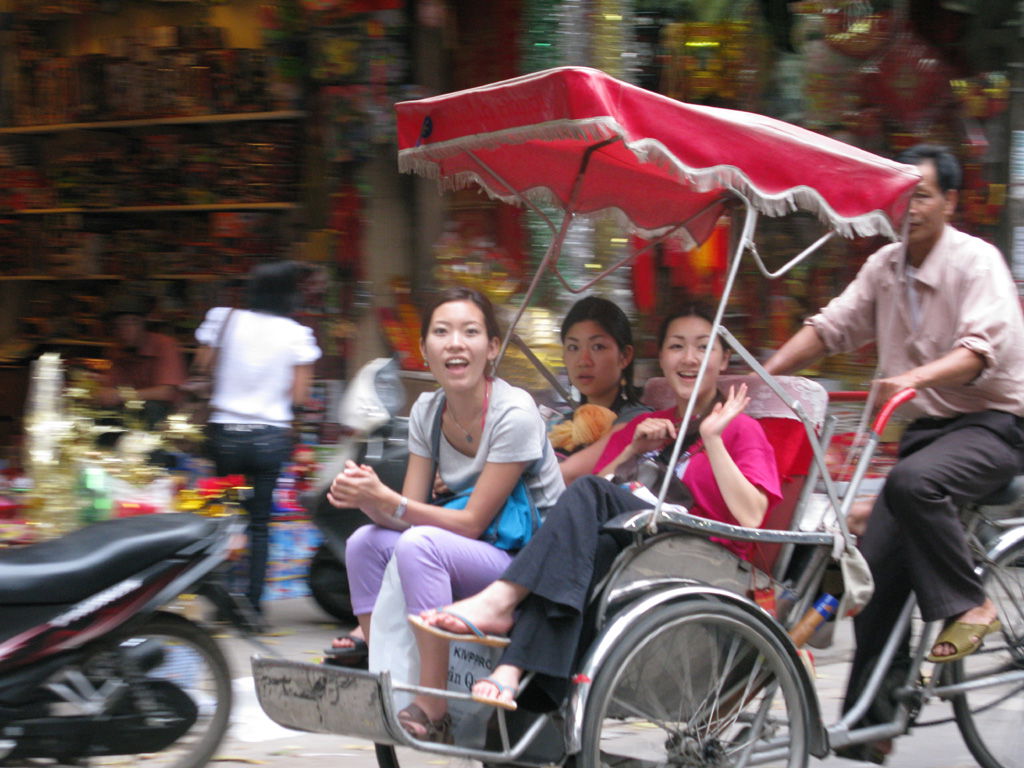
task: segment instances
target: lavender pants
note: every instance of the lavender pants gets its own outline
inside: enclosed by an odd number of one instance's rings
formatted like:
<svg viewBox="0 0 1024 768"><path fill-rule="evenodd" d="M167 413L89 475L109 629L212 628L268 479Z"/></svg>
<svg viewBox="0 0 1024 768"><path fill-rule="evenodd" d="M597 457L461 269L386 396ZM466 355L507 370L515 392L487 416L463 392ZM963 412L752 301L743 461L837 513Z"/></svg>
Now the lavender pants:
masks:
<svg viewBox="0 0 1024 768"><path fill-rule="evenodd" d="M512 559L512 555L485 542L467 537L433 526L414 526L402 532L366 524L348 538L346 546L346 563L353 611L357 616L372 613L382 582L385 569L393 554L396 559L408 612L412 614L450 604L454 600L476 594L502 574Z"/></svg>

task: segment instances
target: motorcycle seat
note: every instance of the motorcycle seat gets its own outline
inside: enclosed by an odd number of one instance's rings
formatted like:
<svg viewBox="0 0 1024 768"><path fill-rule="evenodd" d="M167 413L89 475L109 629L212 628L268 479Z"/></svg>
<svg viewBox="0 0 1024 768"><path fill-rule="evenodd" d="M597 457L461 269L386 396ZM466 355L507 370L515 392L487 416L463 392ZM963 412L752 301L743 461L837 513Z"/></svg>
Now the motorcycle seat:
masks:
<svg viewBox="0 0 1024 768"><path fill-rule="evenodd" d="M189 513L166 513L103 521L72 532L59 538L24 547L0 551L0 605L51 605L75 603L142 570L211 535L218 526L214 520Z"/></svg>

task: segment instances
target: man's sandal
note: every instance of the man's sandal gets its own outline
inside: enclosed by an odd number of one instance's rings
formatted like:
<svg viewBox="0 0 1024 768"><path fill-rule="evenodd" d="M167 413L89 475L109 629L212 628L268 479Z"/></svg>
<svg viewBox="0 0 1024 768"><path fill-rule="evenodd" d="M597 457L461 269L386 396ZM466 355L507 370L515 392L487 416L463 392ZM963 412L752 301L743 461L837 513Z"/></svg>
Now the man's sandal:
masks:
<svg viewBox="0 0 1024 768"><path fill-rule="evenodd" d="M418 740L436 743L453 744L452 721L450 714L446 712L442 717L432 722L422 708L413 702L398 713L398 719L401 726L409 735Z"/></svg>
<svg viewBox="0 0 1024 768"><path fill-rule="evenodd" d="M892 751L892 743L889 739L880 741L848 745L834 749L835 756L855 761L872 763L878 765L883 765Z"/></svg>
<svg viewBox="0 0 1024 768"><path fill-rule="evenodd" d="M938 636L932 647L932 652L926 657L928 662L939 663L945 663L959 660L973 653L979 649L987 635L1002 630L1001 624L997 618L987 624L977 624L955 621L946 626ZM934 650L942 644L949 644L955 648L955 653L942 656L935 655Z"/></svg>
<svg viewBox="0 0 1024 768"><path fill-rule="evenodd" d="M471 691L471 699L475 702L481 703L496 707L510 711L514 711L518 708L515 698L518 694L518 688L516 687L505 685L490 677L484 677L477 681L487 683L495 687L498 691L498 696L491 697L479 695ZM510 699L505 699L500 697L507 691L511 691L512 695Z"/></svg>

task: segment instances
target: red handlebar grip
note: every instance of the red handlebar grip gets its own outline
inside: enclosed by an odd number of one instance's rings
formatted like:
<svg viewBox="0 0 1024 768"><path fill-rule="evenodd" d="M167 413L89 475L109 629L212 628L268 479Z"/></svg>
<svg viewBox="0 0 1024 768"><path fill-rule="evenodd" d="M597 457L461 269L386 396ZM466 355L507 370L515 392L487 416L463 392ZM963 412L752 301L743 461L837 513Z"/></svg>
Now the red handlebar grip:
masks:
<svg viewBox="0 0 1024 768"><path fill-rule="evenodd" d="M912 388L908 388L898 392L883 405L872 426L873 433L880 435L884 429L895 410L916 397L916 390Z"/></svg>

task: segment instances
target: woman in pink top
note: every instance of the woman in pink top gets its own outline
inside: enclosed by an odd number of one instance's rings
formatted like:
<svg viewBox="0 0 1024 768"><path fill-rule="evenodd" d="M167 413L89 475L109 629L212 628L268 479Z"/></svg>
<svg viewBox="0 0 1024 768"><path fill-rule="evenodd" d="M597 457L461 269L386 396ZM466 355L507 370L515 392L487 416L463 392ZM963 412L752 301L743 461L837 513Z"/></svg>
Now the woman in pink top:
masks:
<svg viewBox="0 0 1024 768"><path fill-rule="evenodd" d="M544 524L498 579L479 593L441 610L426 611L410 620L422 628L447 637L493 644L508 644L494 673L473 685L473 699L514 710L519 683L525 670L537 672L532 685L544 693L548 703L560 701L574 667L584 625L584 608L593 585L605 574L622 545L610 534L601 532L602 524L622 513L651 507L629 491L595 474L610 475L629 461L649 455L669 454L690 399L695 399L691 429L676 471L693 497L689 512L724 522L757 528L782 494L773 450L757 421L742 413L748 401L745 384L722 395L716 381L729 362L720 341L711 339L712 315L699 305L690 305L664 321L659 334L660 366L676 397L675 407L638 416L609 440L591 475L574 482L549 511ZM722 542L742 558L749 556L749 547L743 542ZM711 355L703 382L696 388L696 377L704 354Z"/></svg>

